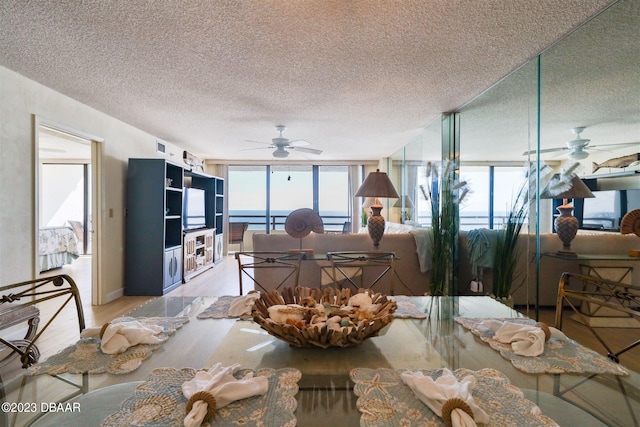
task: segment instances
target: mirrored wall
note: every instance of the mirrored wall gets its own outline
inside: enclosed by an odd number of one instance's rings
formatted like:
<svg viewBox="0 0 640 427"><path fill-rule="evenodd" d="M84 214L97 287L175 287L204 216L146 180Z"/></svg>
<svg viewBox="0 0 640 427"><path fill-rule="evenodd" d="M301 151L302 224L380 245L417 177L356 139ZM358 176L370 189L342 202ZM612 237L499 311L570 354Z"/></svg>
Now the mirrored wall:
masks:
<svg viewBox="0 0 640 427"><path fill-rule="evenodd" d="M443 157L455 159L455 183L466 183L467 192L462 200L455 199L459 216L459 251L455 252L456 282L450 289L451 294L497 294L496 281L509 281L499 291L509 296L515 305L534 307L555 305L558 278L563 271L580 271L580 264L571 260L546 258L542 255L564 249L554 229L555 207L564 201L539 197L554 175L573 173L586 182L596 198L571 201L580 211L581 228L574 242L577 252L601 251L614 253L623 250L612 243L605 248L587 248L592 235L622 239L615 225L620 219L620 195L612 192L625 190L625 210L633 209L635 189L640 189L640 50L640 1L620 1L555 44L455 112L457 126L453 135L443 131L443 120L438 120L425 127L423 136L390 157L390 175L404 196L390 219L417 227L430 227L431 206L424 197L424 190L431 190L428 169L430 162L441 166ZM526 216L517 232L517 246L495 253L493 237L509 227L509 219L525 204ZM515 266L511 274L502 272L508 266L496 267L496 258L515 257ZM615 217L600 222L587 220L600 215ZM599 227L599 223L614 224L610 227ZM443 153L442 146L451 148L449 153ZM451 139L443 142L443 135Z"/></svg>

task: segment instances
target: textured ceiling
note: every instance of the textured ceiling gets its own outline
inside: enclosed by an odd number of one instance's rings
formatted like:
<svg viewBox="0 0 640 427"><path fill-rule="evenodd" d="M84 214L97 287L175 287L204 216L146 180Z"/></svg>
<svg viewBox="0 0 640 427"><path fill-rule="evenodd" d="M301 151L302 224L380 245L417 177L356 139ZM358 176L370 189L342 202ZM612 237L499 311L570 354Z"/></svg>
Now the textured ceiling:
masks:
<svg viewBox="0 0 640 427"><path fill-rule="evenodd" d="M207 159L270 159L272 152L246 140L268 141L277 136L274 125L286 124L285 138L309 140L311 147L325 151L320 157L296 152L289 159L354 160L377 159L388 156L417 137L421 129L441 113L461 106L612 2L608 0L526 0L304 1L240 1L236 0L196 1L4 1L0 10L1 65Z"/></svg>

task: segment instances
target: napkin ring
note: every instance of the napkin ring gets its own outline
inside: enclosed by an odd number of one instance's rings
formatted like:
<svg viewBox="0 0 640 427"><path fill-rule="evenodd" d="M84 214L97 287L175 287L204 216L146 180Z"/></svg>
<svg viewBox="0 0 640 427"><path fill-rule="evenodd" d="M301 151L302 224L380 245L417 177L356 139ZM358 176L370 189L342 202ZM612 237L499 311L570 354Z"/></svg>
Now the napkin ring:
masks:
<svg viewBox="0 0 640 427"><path fill-rule="evenodd" d="M107 323L103 324L99 332L99 336L101 340L107 328L110 324L108 321Z"/></svg>
<svg viewBox="0 0 640 427"><path fill-rule="evenodd" d="M206 391L200 391L195 393L194 393L188 401L186 407L186 413L189 414L195 402L200 401L204 401L207 405L207 412L203 420L208 421L213 417L216 411L216 400L214 396L210 393Z"/></svg>
<svg viewBox="0 0 640 427"><path fill-rule="evenodd" d="M549 340L551 336L551 332L549 327L546 323L542 322L536 322L534 326L538 327L544 332L545 336L545 341L547 341Z"/></svg>
<svg viewBox="0 0 640 427"><path fill-rule="evenodd" d="M442 418L444 422L447 427L452 427L451 412L455 409L460 409L469 415L473 420L473 414L472 410L468 404L463 400L459 398L451 398L444 403L442 407Z"/></svg>

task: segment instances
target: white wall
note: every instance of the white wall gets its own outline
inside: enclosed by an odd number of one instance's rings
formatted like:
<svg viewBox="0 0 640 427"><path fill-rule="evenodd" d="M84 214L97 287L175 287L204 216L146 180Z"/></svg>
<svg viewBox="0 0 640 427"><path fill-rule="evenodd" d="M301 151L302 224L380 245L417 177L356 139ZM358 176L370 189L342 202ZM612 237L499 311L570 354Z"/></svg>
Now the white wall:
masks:
<svg viewBox="0 0 640 427"><path fill-rule="evenodd" d="M128 157L156 157L156 138L121 121L100 112L5 68L0 68L0 286L36 277L35 259L36 233L35 221L36 169L36 154L34 148L34 116L101 138L103 192L99 196L100 213L103 219L102 227L98 232L101 237L102 266L99 270L101 286L98 301L103 304L116 297L121 293L124 281L124 191ZM172 144L167 144L167 158L181 163L182 150Z"/></svg>

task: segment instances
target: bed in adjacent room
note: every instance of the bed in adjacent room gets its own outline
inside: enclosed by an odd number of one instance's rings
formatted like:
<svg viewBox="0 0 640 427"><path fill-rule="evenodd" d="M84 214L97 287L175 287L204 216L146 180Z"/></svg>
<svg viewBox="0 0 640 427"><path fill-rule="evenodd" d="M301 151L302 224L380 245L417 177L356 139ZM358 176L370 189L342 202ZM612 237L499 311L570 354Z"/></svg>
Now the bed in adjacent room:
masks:
<svg viewBox="0 0 640 427"><path fill-rule="evenodd" d="M39 230L39 264L41 272L72 263L75 259L79 257L78 240L76 235L71 227L67 226L60 226L56 227L44 227Z"/></svg>

